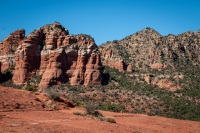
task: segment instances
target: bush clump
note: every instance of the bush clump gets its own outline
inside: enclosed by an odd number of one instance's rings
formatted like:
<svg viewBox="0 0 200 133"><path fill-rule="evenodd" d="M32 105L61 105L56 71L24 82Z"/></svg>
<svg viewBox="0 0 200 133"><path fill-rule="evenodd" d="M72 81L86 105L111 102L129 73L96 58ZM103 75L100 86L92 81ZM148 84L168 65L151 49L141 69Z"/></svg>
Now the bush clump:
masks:
<svg viewBox="0 0 200 133"><path fill-rule="evenodd" d="M56 90L52 89L47 89L46 92L48 96L49 96L51 100L59 100L60 99L58 91L57 93Z"/></svg>
<svg viewBox="0 0 200 133"><path fill-rule="evenodd" d="M87 103L85 109L86 107L86 113L89 115L95 116L96 117L103 116L97 109L97 107L92 103Z"/></svg>
<svg viewBox="0 0 200 133"><path fill-rule="evenodd" d="M32 85L28 83L28 85L27 83L24 87L24 90L35 92L37 92L38 88L36 87L38 86Z"/></svg>
<svg viewBox="0 0 200 133"><path fill-rule="evenodd" d="M112 123L116 123L116 120L114 118L110 117L106 117L106 121Z"/></svg>

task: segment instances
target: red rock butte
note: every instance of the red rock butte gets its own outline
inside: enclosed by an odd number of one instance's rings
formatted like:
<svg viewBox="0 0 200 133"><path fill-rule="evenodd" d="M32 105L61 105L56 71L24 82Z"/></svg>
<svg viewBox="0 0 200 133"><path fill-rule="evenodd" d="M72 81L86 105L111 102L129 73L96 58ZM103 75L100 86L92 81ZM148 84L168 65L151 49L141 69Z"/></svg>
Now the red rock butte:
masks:
<svg viewBox="0 0 200 133"><path fill-rule="evenodd" d="M15 66L14 73L12 79L15 84L20 85L30 80L33 75L41 75L42 78L39 84L41 88L56 84L64 83L70 81L70 85L80 85L82 84L86 86L93 85L101 85L101 69L102 65L101 63L100 54L93 38L88 35L83 34L75 35L70 35L67 29L66 29L61 25L57 22L46 25L34 31L25 38L25 30L18 30L12 33L5 39L1 42L0 47L0 60L2 67L1 66L2 71L7 69L11 66Z"/></svg>

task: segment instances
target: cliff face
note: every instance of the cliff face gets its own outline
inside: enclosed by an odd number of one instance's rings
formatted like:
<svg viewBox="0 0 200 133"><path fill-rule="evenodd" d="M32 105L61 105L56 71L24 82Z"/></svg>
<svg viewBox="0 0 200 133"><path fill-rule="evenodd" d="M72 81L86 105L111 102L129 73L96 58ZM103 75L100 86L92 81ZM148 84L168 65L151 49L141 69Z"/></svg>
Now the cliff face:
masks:
<svg viewBox="0 0 200 133"><path fill-rule="evenodd" d="M1 67L2 71L3 71L7 69L13 65L14 65L15 62L14 57L15 52L17 48L21 43L21 41L25 36L25 30L21 29L22 30L17 30L12 33L1 42L0 43L0 62L2 62L2 69Z"/></svg>
<svg viewBox="0 0 200 133"><path fill-rule="evenodd" d="M101 70L100 70L102 66L100 58L100 54L92 38L86 35L78 35L73 37L71 36L67 36L66 42L70 42L73 44L62 45L64 46L57 49L47 56L46 54L44 57L49 58L49 62L45 69L40 85L40 87L43 87L48 85L60 83L70 80L71 85L79 85L83 84L87 86L90 85L100 85L101 83ZM44 64L43 66L43 71L44 69ZM44 52L43 50L42 53Z"/></svg>
<svg viewBox="0 0 200 133"><path fill-rule="evenodd" d="M101 54L103 64L110 67L119 70L120 72L129 71L127 72L135 71L139 71L144 74L153 74L156 78L160 76L151 71L160 71L160 73L165 70L173 70L176 72L183 63L191 62L192 65L197 66L200 64L200 56L199 52L200 48L200 31L194 32L186 32L177 36L170 34L166 36L161 35L156 31L150 28L147 28L143 30L129 36L121 40L115 40L104 44L99 47ZM156 80L156 85L164 86L160 82ZM169 73L165 73L160 77L170 77L165 75ZM172 77L178 75L169 75ZM161 82L164 83L166 82Z"/></svg>
<svg viewBox="0 0 200 133"><path fill-rule="evenodd" d="M10 47L16 42L17 46L13 48L12 58L15 68L12 80L16 84L20 85L30 80L33 75L41 75L42 79L39 85L41 87L46 87L55 84L63 83L69 80L72 85L79 85L83 84L86 85L101 84L101 66L100 54L96 45L93 38L87 35L82 34L78 35L69 35L69 32L61 25L57 22L46 25L34 31L24 38L24 36L21 32L17 32L18 38L13 40L12 39L8 39L12 41L9 45L6 40L2 41L0 46L2 49L1 55L7 55L11 49ZM7 48L5 52L3 48ZM23 36L18 36L22 34Z"/></svg>

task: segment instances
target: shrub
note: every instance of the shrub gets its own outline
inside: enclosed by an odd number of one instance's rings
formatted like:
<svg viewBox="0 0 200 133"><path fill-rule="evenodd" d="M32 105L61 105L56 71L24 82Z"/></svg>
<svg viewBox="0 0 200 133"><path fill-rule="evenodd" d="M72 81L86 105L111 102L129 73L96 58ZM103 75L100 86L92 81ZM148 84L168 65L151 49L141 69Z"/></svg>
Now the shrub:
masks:
<svg viewBox="0 0 200 133"><path fill-rule="evenodd" d="M106 121L112 123L116 123L116 120L114 118L110 117L106 117Z"/></svg>
<svg viewBox="0 0 200 133"><path fill-rule="evenodd" d="M31 82L35 83L37 86L39 84L42 78L42 76L40 75L33 75L30 81Z"/></svg>
<svg viewBox="0 0 200 133"><path fill-rule="evenodd" d="M86 113L84 112L83 112L76 111L72 113L75 115L86 116Z"/></svg>
<svg viewBox="0 0 200 133"><path fill-rule="evenodd" d="M37 86L33 85L32 85L28 83L29 84L25 85L24 90L35 92L37 92L38 88L37 90Z"/></svg>
<svg viewBox="0 0 200 133"><path fill-rule="evenodd" d="M102 104L100 108L104 110L118 112L122 111L123 112L127 112L126 107L125 109L124 105L120 104L116 104L108 102L104 104Z"/></svg>
<svg viewBox="0 0 200 133"><path fill-rule="evenodd" d="M97 110L96 109L96 108L94 104L92 103L87 103L86 108L85 106L86 110L86 112L88 115L97 116L95 117L104 116Z"/></svg>
<svg viewBox="0 0 200 133"><path fill-rule="evenodd" d="M117 40L113 40L113 43L118 43L118 41Z"/></svg>
<svg viewBox="0 0 200 133"><path fill-rule="evenodd" d="M46 92L52 101L53 100L59 100L60 99L59 95L60 94L54 91L56 90L52 89L47 89Z"/></svg>

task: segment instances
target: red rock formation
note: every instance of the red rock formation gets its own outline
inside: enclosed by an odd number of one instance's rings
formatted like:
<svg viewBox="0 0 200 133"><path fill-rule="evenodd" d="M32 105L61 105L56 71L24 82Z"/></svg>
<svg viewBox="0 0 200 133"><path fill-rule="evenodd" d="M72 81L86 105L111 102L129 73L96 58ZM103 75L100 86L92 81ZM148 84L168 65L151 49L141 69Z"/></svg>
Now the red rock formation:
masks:
<svg viewBox="0 0 200 133"><path fill-rule="evenodd" d="M71 85L79 85L84 83L84 75L85 71L86 67L85 69L86 63L86 55L79 55L77 61L76 69L75 70L72 75L71 80L70 78Z"/></svg>
<svg viewBox="0 0 200 133"><path fill-rule="evenodd" d="M15 52L16 49L20 43L20 41L24 38L25 34L25 30L21 29L23 30L17 30L12 33L1 42L0 49L0 55L8 55Z"/></svg>
<svg viewBox="0 0 200 133"><path fill-rule="evenodd" d="M103 63L103 65L108 66L111 68L117 69L119 72L124 72L126 69L125 70L126 66L125 68L126 65L123 60L104 60Z"/></svg>
<svg viewBox="0 0 200 133"><path fill-rule="evenodd" d="M12 33L1 42L0 43L0 60L2 63L2 71L6 70L7 69L13 65L14 65L15 61L14 58L14 54L17 48L21 43L21 40L24 38L25 34L25 30L21 29L23 30L17 30Z"/></svg>
<svg viewBox="0 0 200 133"><path fill-rule="evenodd" d="M100 54L94 53L92 54L91 55L88 62L86 66L86 71L84 76L85 78L84 85L88 86L89 85L97 85L101 84L101 72L100 70L102 65L101 62Z"/></svg>
<svg viewBox="0 0 200 133"><path fill-rule="evenodd" d="M17 49L15 56L16 63L15 70L13 77L13 82L16 84L22 84L31 79L32 75L42 75L42 79L39 85L41 88L56 84L62 83L70 80L71 85L79 85L83 84L86 85L101 84L101 64L100 55L97 49L97 47L94 41L90 36L82 34L77 36L69 35L68 31L58 23L56 22L50 25L46 25L31 33L27 38L22 41L20 46Z"/></svg>
<svg viewBox="0 0 200 133"><path fill-rule="evenodd" d="M118 49L115 48L110 50L110 47L106 48L107 49L103 48L100 48L101 56L104 60L102 61L103 65L108 66L111 68L117 69L119 72L123 72L127 70L128 72L132 72L132 65L130 64L127 65L124 61L123 58L122 59L119 55L119 53Z"/></svg>
<svg viewBox="0 0 200 133"><path fill-rule="evenodd" d="M63 41L63 44L72 44L77 43L77 39L73 36L72 35L69 35L65 36L65 37Z"/></svg>
<svg viewBox="0 0 200 133"><path fill-rule="evenodd" d="M84 36L82 36L78 35L76 38L79 45L78 58L76 63L76 67L70 79L71 86L72 85L78 85L83 84L87 86L89 85L100 84L101 84L101 71L100 71L102 64L101 65L100 55L95 44L94 45L94 41L89 39L89 40L84 38Z"/></svg>
<svg viewBox="0 0 200 133"><path fill-rule="evenodd" d="M16 84L22 84L24 83L31 78L32 74L35 73L38 68L39 64L40 64L39 59L40 61L39 49L38 49L39 44L41 44L43 36L43 33L41 29L39 29L30 35L24 40L23 40L21 45L17 48L17 50L15 54L15 59L16 63L15 70L13 77L13 82Z"/></svg>
<svg viewBox="0 0 200 133"><path fill-rule="evenodd" d="M62 57L63 53L61 48L59 51L55 51L50 54L49 57L48 65L47 66L42 77L42 79L39 85L40 87L44 87L57 84L62 83L62 81L65 81L65 78L61 75L63 75L62 64Z"/></svg>

